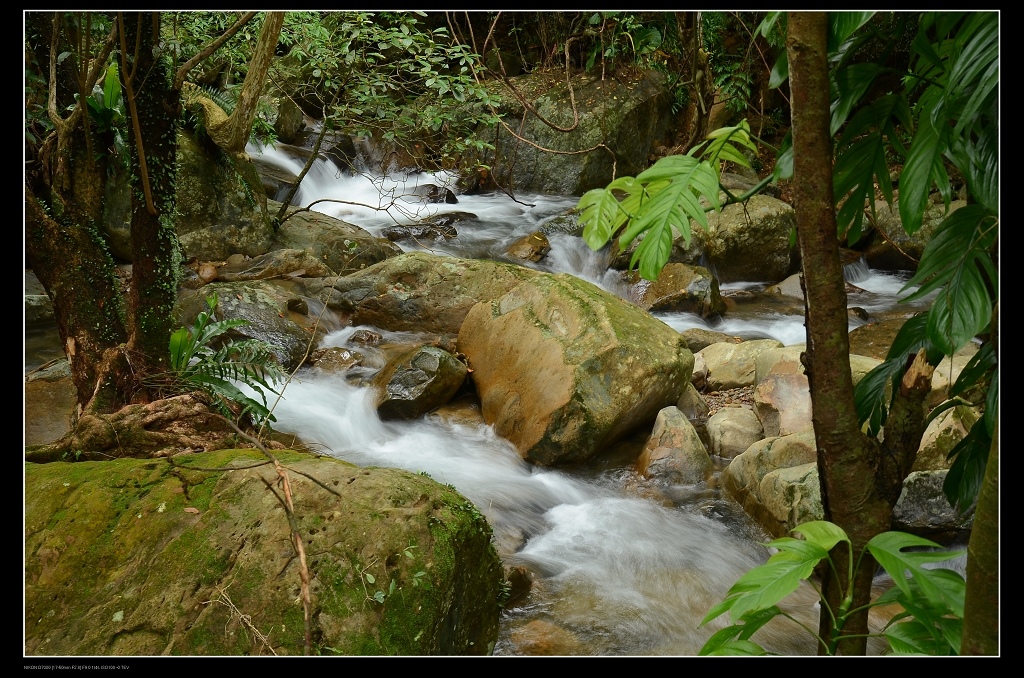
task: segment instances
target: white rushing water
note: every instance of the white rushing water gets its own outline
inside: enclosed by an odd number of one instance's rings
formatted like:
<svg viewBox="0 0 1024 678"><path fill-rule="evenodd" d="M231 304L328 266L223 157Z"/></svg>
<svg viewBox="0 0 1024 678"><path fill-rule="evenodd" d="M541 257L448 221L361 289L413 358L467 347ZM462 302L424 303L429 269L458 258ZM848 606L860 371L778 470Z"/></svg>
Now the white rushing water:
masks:
<svg viewBox="0 0 1024 678"><path fill-rule="evenodd" d="M277 430L294 433L330 455L364 466L390 466L426 473L440 483L453 485L479 508L494 527L496 546L508 565L525 565L535 576L534 590L521 606L505 612L496 654L528 654L532 635L554 627L570 631L572 640L557 646L559 652L585 654L695 654L721 621L699 629L702 618L742 574L768 557L760 542L767 539L736 506L713 486L657 487L612 458L584 470L565 471L540 468L523 462L512 445L486 427L429 415L418 421L382 422L375 413L369 390L349 384L344 377L300 370L275 409ZM346 176L329 162L318 163L305 179L294 203L303 205L329 198L313 208L374 232L396 223L410 223L427 212L460 211L478 216L451 241L429 244L433 252L458 256L499 257L508 243L531 233L577 202L572 197L494 194L459 197L459 204L424 204L413 192L427 182L444 186L452 177L421 174L396 177ZM705 326L732 334L775 337L787 345L804 342L803 315L757 311L721 319L714 325L690 313L661 314L662 319L677 330ZM618 274L607 270L607 253L590 251L580 238L552 232L550 252L539 269L571 273L622 296L627 292ZM776 620L755 638L771 650L786 654L814 654L810 636L789 620ZM905 279L864 270L856 283L881 305L892 304ZM793 603L792 614L809 627L817 626L816 595L803 589ZM329 334L322 345L346 346L354 327ZM267 161L297 164L273 149L264 150Z"/></svg>

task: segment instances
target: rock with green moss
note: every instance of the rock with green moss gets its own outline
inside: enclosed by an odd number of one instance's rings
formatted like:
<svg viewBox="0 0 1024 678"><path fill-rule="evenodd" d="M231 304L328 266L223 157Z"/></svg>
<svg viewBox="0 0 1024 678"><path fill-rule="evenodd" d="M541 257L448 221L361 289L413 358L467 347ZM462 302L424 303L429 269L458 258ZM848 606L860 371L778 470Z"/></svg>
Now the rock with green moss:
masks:
<svg viewBox="0 0 1024 678"><path fill-rule="evenodd" d="M539 464L551 465L586 461L629 433L652 426L661 408L675 404L690 380L694 359L678 332L639 307L570 274L539 274L496 300L475 305L466 316L458 337L458 349L467 357L485 420L501 435L516 445L522 457Z"/></svg>
<svg viewBox="0 0 1024 678"><path fill-rule="evenodd" d="M312 654L379 655L488 654L497 636L502 572L485 519L467 499L427 477L395 469L360 468L332 459L279 451L286 473L309 576L310 613L307 627L300 568L283 503L287 492L273 466L252 450L223 450L163 460L25 464L25 653L31 655L303 655L308 638Z"/></svg>

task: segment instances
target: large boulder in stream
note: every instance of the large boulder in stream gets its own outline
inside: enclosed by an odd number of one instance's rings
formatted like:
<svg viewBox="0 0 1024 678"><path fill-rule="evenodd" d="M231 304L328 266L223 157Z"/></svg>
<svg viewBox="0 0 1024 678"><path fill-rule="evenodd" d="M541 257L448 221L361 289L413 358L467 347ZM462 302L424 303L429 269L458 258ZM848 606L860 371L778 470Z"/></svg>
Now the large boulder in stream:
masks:
<svg viewBox="0 0 1024 678"><path fill-rule="evenodd" d="M336 218L319 212L289 207L282 223L274 236L271 249L292 249L303 250L325 265L338 275L344 275L362 270L386 259L401 254L401 248L384 238L379 238L359 227ZM271 200L267 202L275 215L281 207L281 203Z"/></svg>
<svg viewBox="0 0 1024 678"><path fill-rule="evenodd" d="M306 635L300 576L301 557L296 556L277 472L254 450L223 450L164 459L25 464L25 571L24 654L60 656L203 655L303 655ZM498 633L502 572L486 520L465 497L423 475L396 469L361 468L327 457L278 450L278 459L286 467L295 523L302 541L310 584L312 654L322 655L484 655L490 653Z"/></svg>
<svg viewBox="0 0 1024 678"><path fill-rule="evenodd" d="M514 443L525 460L547 465L586 461L629 433L652 424L663 407L676 404L690 379L694 359L678 332L631 303L569 274L539 274L498 299L473 306L464 320L458 341L459 350L467 356L486 421L502 436Z"/></svg>
<svg viewBox="0 0 1024 678"><path fill-rule="evenodd" d="M483 156L479 162L490 167L498 184L522 191L567 195L581 195L588 190L605 186L616 176L635 175L647 168L652 147L663 141L670 116L671 94L664 75L658 71L636 69L603 79L599 75L585 74L574 75L567 81L563 71L538 71L510 79L512 86L527 100L538 115L526 115L517 98L505 95L497 113L523 138L531 140L530 144L524 143L499 125L492 130L477 129L476 136L494 140L494 149ZM554 155L545 149L568 152ZM581 149L593 149L583 154L574 153Z"/></svg>
<svg viewBox="0 0 1024 678"><path fill-rule="evenodd" d="M476 303L498 298L524 281L542 275L537 271L509 263L448 257L416 251L396 256L336 281L329 305L334 309L351 315L351 325L369 325L392 331L416 331L457 335L467 313Z"/></svg>

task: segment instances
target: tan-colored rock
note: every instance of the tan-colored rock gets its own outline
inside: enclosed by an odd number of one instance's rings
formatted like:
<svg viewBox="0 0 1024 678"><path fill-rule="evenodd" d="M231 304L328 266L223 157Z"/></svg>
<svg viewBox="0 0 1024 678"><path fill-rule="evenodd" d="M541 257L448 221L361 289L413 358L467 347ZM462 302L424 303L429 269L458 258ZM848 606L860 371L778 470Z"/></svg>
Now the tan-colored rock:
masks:
<svg viewBox="0 0 1024 678"><path fill-rule="evenodd" d="M663 408L659 413L652 432L636 464L636 470L641 475L674 484L694 484L705 481L711 476L713 469L712 461L697 431L682 412L674 406Z"/></svg>
<svg viewBox="0 0 1024 678"><path fill-rule="evenodd" d="M643 426L650 426L662 408L676 403L689 380L694 359L675 330L634 305L574 276L541 274L494 301L475 305L466 316L457 345L468 359L486 422L493 424L495 431L515 444L524 458L543 465L584 461L612 442Z"/></svg>

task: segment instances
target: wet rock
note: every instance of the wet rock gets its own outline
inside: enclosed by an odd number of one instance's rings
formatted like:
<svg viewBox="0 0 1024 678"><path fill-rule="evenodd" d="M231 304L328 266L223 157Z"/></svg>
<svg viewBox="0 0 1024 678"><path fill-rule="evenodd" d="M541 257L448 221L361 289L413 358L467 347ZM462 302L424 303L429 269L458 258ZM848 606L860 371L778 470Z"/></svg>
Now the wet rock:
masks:
<svg viewBox="0 0 1024 678"><path fill-rule="evenodd" d="M463 384L467 373L467 366L450 353L434 346L422 346L406 353L391 363L374 378L373 383L377 393L377 411L382 419L414 419L449 401Z"/></svg>

